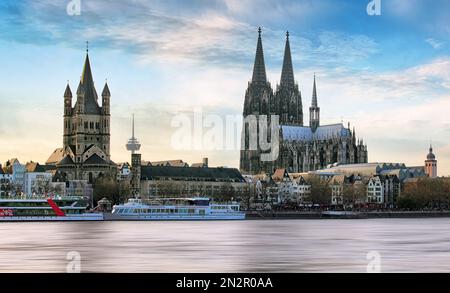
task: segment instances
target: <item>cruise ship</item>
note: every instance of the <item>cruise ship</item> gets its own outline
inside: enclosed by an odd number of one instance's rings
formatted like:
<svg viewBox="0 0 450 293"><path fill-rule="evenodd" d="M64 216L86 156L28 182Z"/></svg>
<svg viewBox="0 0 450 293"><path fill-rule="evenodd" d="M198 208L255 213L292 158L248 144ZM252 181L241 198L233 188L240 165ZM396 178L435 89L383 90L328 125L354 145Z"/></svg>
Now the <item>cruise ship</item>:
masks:
<svg viewBox="0 0 450 293"><path fill-rule="evenodd" d="M102 213L93 213L87 212L88 201L87 198L79 196L55 196L49 197L0 198L0 222L36 221L101 221L105 219Z"/></svg>
<svg viewBox="0 0 450 293"><path fill-rule="evenodd" d="M161 198L147 203L140 199L134 198L129 199L127 203L119 205L114 205L111 215L106 219L117 220L245 220L245 213L241 211L239 203L221 204L212 203L208 197L195 197L193 198Z"/></svg>

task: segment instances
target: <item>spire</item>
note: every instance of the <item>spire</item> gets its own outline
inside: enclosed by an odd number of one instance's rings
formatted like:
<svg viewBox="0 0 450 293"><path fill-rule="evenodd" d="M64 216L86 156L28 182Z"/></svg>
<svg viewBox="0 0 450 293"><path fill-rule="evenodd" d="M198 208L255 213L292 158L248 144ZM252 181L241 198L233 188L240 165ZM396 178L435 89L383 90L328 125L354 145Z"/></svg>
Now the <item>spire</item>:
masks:
<svg viewBox="0 0 450 293"><path fill-rule="evenodd" d="M81 83L85 86L92 84L93 86L93 79L92 74L89 57L88 52L87 50L85 61L83 70L81 78Z"/></svg>
<svg viewBox="0 0 450 293"><path fill-rule="evenodd" d="M72 94L69 84L69 82L68 82L64 93L64 97L67 97L72 98Z"/></svg>
<svg viewBox="0 0 450 293"><path fill-rule="evenodd" d="M310 126L313 132L320 126L320 109L318 106L317 99L316 82L315 73L314 75L313 90L311 107L310 108Z"/></svg>
<svg viewBox="0 0 450 293"><path fill-rule="evenodd" d="M316 75L314 74L313 90L312 97L312 107L318 107L317 97L316 82Z"/></svg>
<svg viewBox="0 0 450 293"><path fill-rule="evenodd" d="M287 30L286 35L286 40L284 56L283 65L280 84L282 86L284 85L289 86L293 86L295 83L294 78L293 67L292 62L290 45L289 38L289 33Z"/></svg>
<svg viewBox="0 0 450 293"><path fill-rule="evenodd" d="M258 31L258 37L256 53L253 72L252 82L257 82L266 83L267 79L266 78L266 71L265 66L263 49L261 35L261 29L259 26Z"/></svg>
<svg viewBox="0 0 450 293"><path fill-rule="evenodd" d="M132 115L132 139L136 138L135 137L134 124L134 112Z"/></svg>
<svg viewBox="0 0 450 293"><path fill-rule="evenodd" d="M427 156L427 160L435 160L436 157L435 156L433 153L433 149L430 141L430 146L428 155Z"/></svg>
<svg viewBox="0 0 450 293"><path fill-rule="evenodd" d="M79 96L83 95L84 107L83 113L87 114L100 114L100 108L97 101L98 99L97 93L94 84L90 62L89 57L88 50L88 43L87 41L86 56L82 74L80 79L80 83L77 90L77 95Z"/></svg>
<svg viewBox="0 0 450 293"><path fill-rule="evenodd" d="M102 92L102 96L111 96L110 93L109 88L106 80L105 83L104 88Z"/></svg>

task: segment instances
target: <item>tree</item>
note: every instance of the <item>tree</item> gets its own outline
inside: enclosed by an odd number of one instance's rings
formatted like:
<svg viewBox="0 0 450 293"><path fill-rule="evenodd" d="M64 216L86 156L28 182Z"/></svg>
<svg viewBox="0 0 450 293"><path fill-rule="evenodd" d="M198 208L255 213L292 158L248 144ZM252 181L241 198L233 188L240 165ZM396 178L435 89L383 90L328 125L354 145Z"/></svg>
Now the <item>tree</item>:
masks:
<svg viewBox="0 0 450 293"><path fill-rule="evenodd" d="M215 198L221 201L228 202L226 201L231 201L231 200L235 195L235 191L231 183L230 182L226 182L220 186L220 194L218 194Z"/></svg>
<svg viewBox="0 0 450 293"><path fill-rule="evenodd" d="M409 182L405 184L402 193L397 200L397 204L399 208L410 209L422 209L426 208L437 209L449 208L450 196L450 183L447 179L439 178L423 178L413 182Z"/></svg>
<svg viewBox="0 0 450 293"><path fill-rule="evenodd" d="M115 179L107 177L101 177L103 178L98 178L95 182L93 186L94 192L94 201L96 202L104 197L108 199L113 203L116 204L125 202L127 198L131 197L131 184L127 181L123 181L117 182Z"/></svg>
<svg viewBox="0 0 450 293"><path fill-rule="evenodd" d="M343 196L342 194L344 207L347 206L356 204L364 202L367 197L367 195L366 186L361 182L356 181L358 182L350 183L344 183L343 192Z"/></svg>
<svg viewBox="0 0 450 293"><path fill-rule="evenodd" d="M311 190L309 200L310 201L314 204L325 205L329 205L331 201L331 188L328 182L318 176L311 176L309 180L309 184L311 185Z"/></svg>

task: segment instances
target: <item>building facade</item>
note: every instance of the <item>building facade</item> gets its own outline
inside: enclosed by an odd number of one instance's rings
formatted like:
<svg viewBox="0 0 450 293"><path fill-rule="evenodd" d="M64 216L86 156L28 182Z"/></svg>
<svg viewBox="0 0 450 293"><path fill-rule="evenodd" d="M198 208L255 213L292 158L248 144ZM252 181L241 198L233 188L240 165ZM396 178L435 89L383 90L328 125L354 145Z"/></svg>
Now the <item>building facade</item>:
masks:
<svg viewBox="0 0 450 293"><path fill-rule="evenodd" d="M367 147L362 140L357 139L355 130L350 130L350 124L347 128L341 123L321 126L316 81L314 76L312 100L309 110L309 126L305 126L301 93L298 85L295 81L290 48L289 33L286 34L286 40L283 65L280 82L275 91L267 80L260 28L258 39L252 79L249 83L246 91L243 110L244 122L242 132L242 145L240 161L241 172L248 174L257 174L263 172L270 173L279 168L285 168L290 172L304 172L321 169L330 164L337 163L345 164L366 163L368 159ZM267 120L267 129L271 129L274 119L278 119L279 126L273 135L279 135L278 156L272 160L262 160L262 156L265 152L259 143L263 141L274 141L271 133L264 133L262 128ZM257 121L257 127L253 128L248 117L254 117ZM257 141L257 148L252 146L252 141Z"/></svg>
<svg viewBox="0 0 450 293"><path fill-rule="evenodd" d="M5 173L2 169L0 164L0 197L6 197L12 195L13 191L13 179L11 174L7 173Z"/></svg>
<svg viewBox="0 0 450 293"><path fill-rule="evenodd" d="M74 106L72 99L72 92L68 83L64 92L63 141L63 147L55 150L45 163L54 167L65 174L68 180L87 180L90 184L97 178L106 175L116 177L117 167L110 159L110 100L111 96L107 82L105 84L102 93L102 105L100 106L98 102L98 96L95 87L88 53L87 53L80 81L76 93L76 100Z"/></svg>
<svg viewBox="0 0 450 293"><path fill-rule="evenodd" d="M376 203L381 204L385 202L384 195L384 191L383 184L380 177L378 176L374 176L369 179L367 186L367 202L370 203Z"/></svg>
<svg viewBox="0 0 450 293"><path fill-rule="evenodd" d="M245 180L237 169L229 168L210 168L161 166L141 166L140 196L144 198L149 198L162 196L165 197L177 197L199 195L211 197L231 197L241 195L248 191L249 185Z"/></svg>

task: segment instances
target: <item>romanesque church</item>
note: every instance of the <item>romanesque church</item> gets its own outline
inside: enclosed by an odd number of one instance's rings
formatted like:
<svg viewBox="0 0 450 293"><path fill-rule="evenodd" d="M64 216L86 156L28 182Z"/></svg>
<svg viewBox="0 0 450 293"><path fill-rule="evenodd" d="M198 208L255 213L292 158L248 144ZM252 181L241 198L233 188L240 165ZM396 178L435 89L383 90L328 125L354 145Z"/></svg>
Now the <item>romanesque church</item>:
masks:
<svg viewBox="0 0 450 293"><path fill-rule="evenodd" d="M286 42L280 82L274 91L267 79L261 34L261 29L259 29L255 60L252 79L249 83L245 95L243 114L244 122L242 133L242 145L240 161L240 170L245 174L271 173L278 168L285 168L290 172L304 172L322 169L331 164L344 164L367 163L368 159L367 147L362 140L357 140L355 130L351 131L350 126L346 127L341 123L326 125L320 125L320 114L315 75L314 77L312 98L309 110L309 126L304 125L302 98L298 85L295 81L289 39L289 33L286 33ZM265 116L269 124L271 119L278 116L279 122L279 150L277 158L271 161L261 160L261 155L264 154L259 145L255 150L250 145L251 136L256 135L259 139L261 135L259 125L255 133L245 120L251 114L259 120ZM269 132L268 140L272 139Z"/></svg>
<svg viewBox="0 0 450 293"><path fill-rule="evenodd" d="M76 93L76 102L72 107L72 92L68 83L64 93L63 147L55 150L46 162L46 165L53 166L64 175L66 180L87 180L91 183L97 178L103 176L114 176L117 170L115 163L110 158L110 101L111 95L107 83L105 83L102 93L102 106L99 105L97 92L95 88L88 52L87 51L83 70Z"/></svg>

